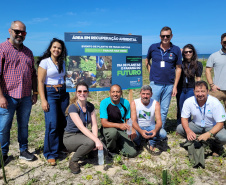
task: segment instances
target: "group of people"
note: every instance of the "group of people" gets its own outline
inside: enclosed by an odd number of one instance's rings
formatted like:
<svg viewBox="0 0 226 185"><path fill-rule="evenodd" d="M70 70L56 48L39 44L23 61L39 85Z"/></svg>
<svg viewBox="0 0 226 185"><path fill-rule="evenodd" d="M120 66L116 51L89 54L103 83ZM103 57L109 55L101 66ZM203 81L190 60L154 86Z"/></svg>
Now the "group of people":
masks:
<svg viewBox="0 0 226 185"><path fill-rule="evenodd" d="M66 71L66 88L75 88L76 84L82 81L86 82L87 85L91 88L92 88L96 87L97 83L96 79L96 75L94 73L87 71Z"/></svg>
<svg viewBox="0 0 226 185"><path fill-rule="evenodd" d="M69 164L72 173L76 174L80 172L79 160L85 155L96 150L105 150L111 157L119 153L128 157L135 157L138 151L136 147L141 145L142 140L147 141L149 151L153 153L157 152L156 143L167 138L167 134L164 130L171 96L177 96L178 116L178 123L177 132L188 140L206 140L214 136L215 140L212 150L217 155L221 154L222 148L226 141L226 131L223 127L226 116L225 110L219 100L226 102L226 88L223 73L226 69L226 33L222 35L221 40L222 49L210 56L207 62L206 73L208 82L211 88L210 94L206 81L200 81L203 69L202 63L197 61L197 52L192 44L185 45L182 51L170 42L173 36L172 31L169 27L164 27L160 32L161 42L151 45L148 51L146 62L147 69L150 73L150 85L145 85L141 87L139 98L130 103L122 97L122 88L116 84L110 86L109 97L101 101L100 108L101 127L99 132L103 137L102 142L98 137L98 125L94 105L87 101L90 87L82 80L75 85L76 92L69 105L69 95L66 91L65 79L66 75L65 64L67 52L64 42L56 38L52 39L46 51L38 60L38 76L36 73L33 54L23 43L27 34L25 24L20 21L13 21L9 30L10 38L0 44L0 140L4 163L7 164L10 139L10 131L15 110L17 114L18 134L20 153L19 158L31 161L35 159L35 154L28 152L28 123L32 105L37 102L37 95L40 94L41 105L45 115L45 136L43 153L49 164L54 166L60 153L65 151L74 152ZM127 123L130 118L132 122L132 133L128 136L126 132L130 127ZM213 81L210 73L213 67L215 75ZM91 130L87 127L91 123Z"/></svg>

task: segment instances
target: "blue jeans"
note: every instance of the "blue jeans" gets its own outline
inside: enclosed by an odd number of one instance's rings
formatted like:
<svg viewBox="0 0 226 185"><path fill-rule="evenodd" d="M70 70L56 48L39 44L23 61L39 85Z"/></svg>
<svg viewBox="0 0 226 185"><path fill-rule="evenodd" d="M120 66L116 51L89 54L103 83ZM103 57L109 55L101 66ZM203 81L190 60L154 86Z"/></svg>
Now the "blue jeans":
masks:
<svg viewBox="0 0 226 185"><path fill-rule="evenodd" d="M27 96L20 99L16 99L11 97L7 95L4 95L6 99L8 102L8 109L0 108L0 140L1 144L2 152L3 155L7 155L8 151L9 151L10 139L10 131L12 124L13 117L15 112L15 110L17 115L18 135L18 140L19 144L20 152L22 152L27 149L28 149L28 125L32 104L31 96Z"/></svg>
<svg viewBox="0 0 226 185"><path fill-rule="evenodd" d="M153 82L155 81L151 81L150 84L153 93L152 98L159 102L160 104L161 110L162 128L164 128L166 120L169 107L172 95L173 85L174 84L170 85L157 84Z"/></svg>
<svg viewBox="0 0 226 185"><path fill-rule="evenodd" d="M156 144L156 142L160 141L166 138L167 134L165 130L161 128L159 131L160 132L157 132L156 136L150 139L149 140L150 146L154 147ZM143 138L141 134L137 131L136 132L137 136L133 141L138 145L140 145L141 141L142 137ZM155 125L150 125L152 126L144 127L140 127L142 130L151 131L155 129Z"/></svg>
<svg viewBox="0 0 226 185"><path fill-rule="evenodd" d="M214 135L215 138L214 143L214 147L217 148L221 148L222 146L222 145L226 144L226 131L224 127L223 129L221 129L218 133ZM190 123L189 121L189 128L196 134L202 134L207 132L211 130L214 127L210 127L204 128L195 124L195 123L191 121ZM187 139L187 135L181 123L179 126L178 124L176 131L183 137Z"/></svg>
<svg viewBox="0 0 226 185"><path fill-rule="evenodd" d="M181 124L181 112L183 107L184 101L190 97L194 96L194 88L181 88L183 89L178 89L178 92L176 96L177 100L177 124Z"/></svg>
<svg viewBox="0 0 226 185"><path fill-rule="evenodd" d="M63 144L63 137L64 129L66 125L66 122L65 111L69 104L69 93L66 92L66 87L64 84L62 88L58 88L58 93L54 87L46 87L46 99L49 105L49 110L48 112L44 112L45 114L45 129L44 150L43 152L46 159L54 159L58 158L58 152L63 149L64 145Z"/></svg>

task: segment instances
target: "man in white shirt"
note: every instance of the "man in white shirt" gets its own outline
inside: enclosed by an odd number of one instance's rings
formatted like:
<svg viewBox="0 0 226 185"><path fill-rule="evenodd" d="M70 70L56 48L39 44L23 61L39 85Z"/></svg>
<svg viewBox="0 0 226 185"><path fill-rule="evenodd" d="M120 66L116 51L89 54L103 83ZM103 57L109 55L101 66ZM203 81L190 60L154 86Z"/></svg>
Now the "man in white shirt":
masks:
<svg viewBox="0 0 226 185"><path fill-rule="evenodd" d="M224 128L224 122L226 119L226 114L224 109L222 105L218 99L208 94L208 84L204 81L198 81L195 83L194 96L190 97L185 101L182 109L181 120L182 124L178 125L177 132L188 140L191 141L198 139L199 141L203 140L205 141L212 137L215 137L214 144L212 147L213 155L217 155L221 154L224 144L226 144L226 131ZM190 122L188 122L190 115L194 119ZM201 135L197 137L196 134Z"/></svg>
<svg viewBox="0 0 226 185"><path fill-rule="evenodd" d="M153 99L151 99L152 95L152 88L148 85L141 86L140 97L139 99L135 99L131 104L131 117L133 124L133 132L131 137L137 145L140 145L142 137L147 140L148 140L150 146L150 150L153 152L157 151L156 150L155 146L157 141L159 141L165 139L167 134L165 130L163 129L162 128L162 124L160 106L159 102ZM156 119L156 124L155 122Z"/></svg>

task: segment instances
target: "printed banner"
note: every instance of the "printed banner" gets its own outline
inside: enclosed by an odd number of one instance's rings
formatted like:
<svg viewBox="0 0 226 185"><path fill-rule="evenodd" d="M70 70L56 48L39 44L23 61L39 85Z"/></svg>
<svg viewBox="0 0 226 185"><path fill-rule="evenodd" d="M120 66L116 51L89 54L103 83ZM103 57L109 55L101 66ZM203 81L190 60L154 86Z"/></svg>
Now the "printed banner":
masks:
<svg viewBox="0 0 226 185"><path fill-rule="evenodd" d="M85 81L89 85L90 91L104 91L109 90L111 85L116 84L120 85L124 89L129 89L140 88L142 85L142 37L138 35L111 34L107 33L65 33L65 42L68 52L68 57L66 63L66 80L67 92L71 92L75 91L75 87L77 83L81 81Z"/></svg>

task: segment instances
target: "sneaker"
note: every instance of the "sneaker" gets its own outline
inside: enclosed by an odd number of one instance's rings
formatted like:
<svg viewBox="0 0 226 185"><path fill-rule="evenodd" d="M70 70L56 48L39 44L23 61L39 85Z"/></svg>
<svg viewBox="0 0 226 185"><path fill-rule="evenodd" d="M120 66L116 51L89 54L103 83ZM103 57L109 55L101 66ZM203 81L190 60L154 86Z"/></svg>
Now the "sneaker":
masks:
<svg viewBox="0 0 226 185"><path fill-rule="evenodd" d="M8 155L4 155L3 158L4 167L8 162L9 158ZM0 169L2 167L1 164L1 160L0 163Z"/></svg>
<svg viewBox="0 0 226 185"><path fill-rule="evenodd" d="M27 150L26 150L22 152L20 152L20 154L19 158L22 159L29 161L33 161L35 159L35 155L31 153Z"/></svg>
<svg viewBox="0 0 226 185"><path fill-rule="evenodd" d="M71 160L70 159L69 166L70 169L73 174L77 174L80 173L80 167L78 163L79 162L75 162Z"/></svg>

